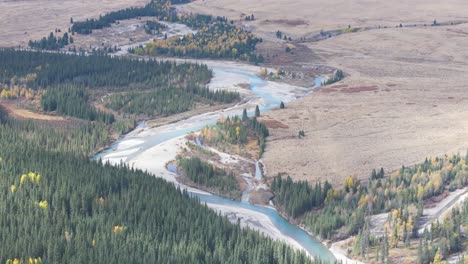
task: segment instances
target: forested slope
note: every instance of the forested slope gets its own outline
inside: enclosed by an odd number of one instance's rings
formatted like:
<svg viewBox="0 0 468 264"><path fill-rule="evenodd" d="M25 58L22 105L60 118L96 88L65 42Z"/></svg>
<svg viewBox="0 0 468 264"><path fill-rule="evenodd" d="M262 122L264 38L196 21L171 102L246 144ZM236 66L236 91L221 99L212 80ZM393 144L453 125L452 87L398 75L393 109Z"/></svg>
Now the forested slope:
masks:
<svg viewBox="0 0 468 264"><path fill-rule="evenodd" d="M31 122L10 120L2 111L0 127L0 226L0 264L15 259L26 262L30 259L41 259L45 263L311 263L304 254L298 254L285 245L266 238L255 232L242 230L206 207L173 187L173 185L146 173L125 167L115 167L91 161L82 154L82 148L90 140L99 145L91 129L87 130L89 134L70 140L66 130L62 133L52 133L44 126Z"/></svg>

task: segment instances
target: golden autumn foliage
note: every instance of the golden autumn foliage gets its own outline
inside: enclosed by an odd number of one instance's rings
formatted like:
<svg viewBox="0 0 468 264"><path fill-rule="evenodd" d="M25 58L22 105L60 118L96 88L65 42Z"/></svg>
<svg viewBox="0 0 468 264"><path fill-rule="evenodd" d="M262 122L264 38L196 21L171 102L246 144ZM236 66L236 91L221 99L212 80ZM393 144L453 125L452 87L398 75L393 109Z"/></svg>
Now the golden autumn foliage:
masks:
<svg viewBox="0 0 468 264"><path fill-rule="evenodd" d="M115 233L118 233L123 231L127 228L124 226L115 225L113 229L114 234Z"/></svg>
<svg viewBox="0 0 468 264"><path fill-rule="evenodd" d="M146 45L145 50L146 54L155 55L186 56L198 58L205 57L212 57L216 58L221 57L256 61L261 60L251 53L255 50L256 43L262 41L250 33L220 21L212 23L206 24L200 28L196 34L191 33L183 36L175 36L165 39L157 39Z"/></svg>
<svg viewBox="0 0 468 264"><path fill-rule="evenodd" d="M31 183L39 185L40 183L41 175L39 173L29 172L28 174L24 174L20 176L20 186L24 184L28 179L30 183Z"/></svg>
<svg viewBox="0 0 468 264"><path fill-rule="evenodd" d="M36 95L40 94L40 91L37 91L24 87L25 86L13 85L10 87L6 86L0 87L1 92L0 93L0 98L5 99L9 99L24 98L29 100L34 99ZM33 79L29 73L25 78L25 83L29 79Z"/></svg>
<svg viewBox="0 0 468 264"><path fill-rule="evenodd" d="M43 263L41 258L40 257L34 258L30 257L26 259L25 260L16 258L12 259L7 259L6 264L41 264Z"/></svg>
<svg viewBox="0 0 468 264"><path fill-rule="evenodd" d="M37 205L41 208L45 210L46 209L48 208L48 202L44 200L45 201L42 201L36 202L36 206Z"/></svg>

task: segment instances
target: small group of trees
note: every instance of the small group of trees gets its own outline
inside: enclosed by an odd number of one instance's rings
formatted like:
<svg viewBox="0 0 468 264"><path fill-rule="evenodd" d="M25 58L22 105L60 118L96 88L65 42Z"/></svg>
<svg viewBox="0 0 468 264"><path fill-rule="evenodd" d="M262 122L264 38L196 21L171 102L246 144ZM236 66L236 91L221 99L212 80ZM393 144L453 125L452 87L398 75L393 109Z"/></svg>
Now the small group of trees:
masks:
<svg viewBox="0 0 468 264"><path fill-rule="evenodd" d="M59 50L64 47L70 43L74 43L74 41L73 37L69 37L68 33L64 33L62 37L57 37L52 31L48 37L44 37L40 40L34 41L30 40L28 44L31 48L47 50Z"/></svg>
<svg viewBox="0 0 468 264"><path fill-rule="evenodd" d="M337 82L338 82L345 78L344 74L342 70L337 70L332 77L326 80L323 84L324 85L330 85Z"/></svg>
<svg viewBox="0 0 468 264"><path fill-rule="evenodd" d="M147 21L145 24L144 28L146 33L149 34L151 34L158 35L162 33L162 30L166 29L168 27L164 24L160 23L156 21Z"/></svg>
<svg viewBox="0 0 468 264"><path fill-rule="evenodd" d="M278 39L284 39L282 40L292 41L292 38L287 36L287 35L279 30L275 33L275 34Z"/></svg>
<svg viewBox="0 0 468 264"><path fill-rule="evenodd" d="M305 137L305 131L304 130L300 130L298 133L298 137L299 139Z"/></svg>
<svg viewBox="0 0 468 264"><path fill-rule="evenodd" d="M248 21L254 21L255 19L254 15L252 14L250 15L245 16L245 20Z"/></svg>
<svg viewBox="0 0 468 264"><path fill-rule="evenodd" d="M204 128L200 136L203 141L209 144L216 144L220 142L238 145L242 145L246 144L249 138L257 140L259 148L259 157L262 156L266 146L266 139L269 135L268 128L262 123L257 120L257 117L248 117L246 109L244 109L241 119L237 116L231 117L221 120L214 126ZM259 109L256 114L260 114Z"/></svg>

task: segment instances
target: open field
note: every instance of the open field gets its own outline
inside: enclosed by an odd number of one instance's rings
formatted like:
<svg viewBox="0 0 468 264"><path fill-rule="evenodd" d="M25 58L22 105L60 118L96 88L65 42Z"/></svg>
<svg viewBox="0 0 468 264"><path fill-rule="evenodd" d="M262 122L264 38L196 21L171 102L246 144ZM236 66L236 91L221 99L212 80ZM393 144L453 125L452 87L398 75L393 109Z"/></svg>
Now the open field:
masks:
<svg viewBox="0 0 468 264"><path fill-rule="evenodd" d="M0 24L2 28L0 32L0 47L21 46L27 46L28 41L42 38L57 28L65 33L71 25L70 20L71 16L76 21L99 16L101 14L120 9L132 6L142 6L150 1L147 0L100 0L96 1L90 0L76 0L78 1L67 0L0 0Z"/></svg>
<svg viewBox="0 0 468 264"><path fill-rule="evenodd" d="M287 44L276 39L275 33L278 29L294 39L311 36L323 30L328 30L352 27L390 27L368 31L342 35L324 41L305 44L306 54L278 55L281 59L269 60L284 65L292 63L307 69L321 64L342 69L349 75L343 83L322 89L300 101L287 105L286 109L267 113L264 119L278 128L272 128L264 159L267 176L274 176L280 173L290 174L293 178L314 181L327 179L339 185L346 175L354 175L366 180L372 169L382 167L389 171L399 168L403 164L421 163L425 157L466 151L468 135L468 122L464 121L468 110L464 86L468 69L466 62L468 51L464 45L468 36L468 27L464 25L437 27L428 26L435 20L439 23L465 21L468 2L459 0L439 1L350 1L310 1L300 0L293 3L275 0L247 1L207 0L193 2L182 9L186 11L207 13L227 16L250 28L267 41L259 47L261 53L278 53ZM400 23L404 25L412 24L429 25L416 28L395 28ZM254 13L256 20L251 22L245 21L240 17ZM297 138L299 130L305 130L306 137L302 139Z"/></svg>
<svg viewBox="0 0 468 264"><path fill-rule="evenodd" d="M349 76L341 83L322 88L300 101L287 105L285 110L278 110L267 113L265 119L272 119L280 122L289 128L272 129L264 158L268 175L273 176L279 173L288 173L296 179L306 179L312 181L327 179L338 184L346 175L355 175L362 179L367 179L372 169L384 167L387 172L405 165L422 162L427 156L438 156L447 153L464 153L468 146L468 109L466 87L468 72L467 56L468 50L465 44L468 39L468 25L460 25L451 27L409 28L376 30L344 35L308 45L311 49L331 66L343 69ZM305 139L296 138L300 129L305 130Z"/></svg>
<svg viewBox="0 0 468 264"><path fill-rule="evenodd" d="M346 28L349 24L353 27L372 26L385 26L394 27L402 23L424 23L431 24L435 18L439 22L467 20L468 18L466 11L468 7L468 2L461 0L440 1L436 0L388 1L358 0L335 0L331 1L311 0L296 0L292 2L285 0L261 0L257 1L243 0L236 1L228 0L197 0L184 7L185 11L206 13L228 17L237 21L246 15L254 14L256 20L252 22L244 22L257 32L269 33L274 38L274 32L280 30L295 38L306 36L313 32L341 28Z"/></svg>

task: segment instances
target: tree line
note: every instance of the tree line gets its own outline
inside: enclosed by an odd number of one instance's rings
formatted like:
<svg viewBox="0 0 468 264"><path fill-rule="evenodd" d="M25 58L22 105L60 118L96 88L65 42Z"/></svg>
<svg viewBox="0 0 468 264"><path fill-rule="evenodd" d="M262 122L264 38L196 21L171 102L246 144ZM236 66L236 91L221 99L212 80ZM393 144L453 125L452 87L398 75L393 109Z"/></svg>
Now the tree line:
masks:
<svg viewBox="0 0 468 264"><path fill-rule="evenodd" d="M76 55L41 52L22 51L7 49L0 49L0 82L8 85L21 84L31 88L47 88L52 85L65 84L73 84L93 88L104 88L108 90L120 90L124 89L145 90L160 87L167 87L171 86L180 87L186 84L205 84L212 78L212 71L208 69L206 65L183 63L176 64L175 62L150 60L146 61L112 57L103 55Z"/></svg>

